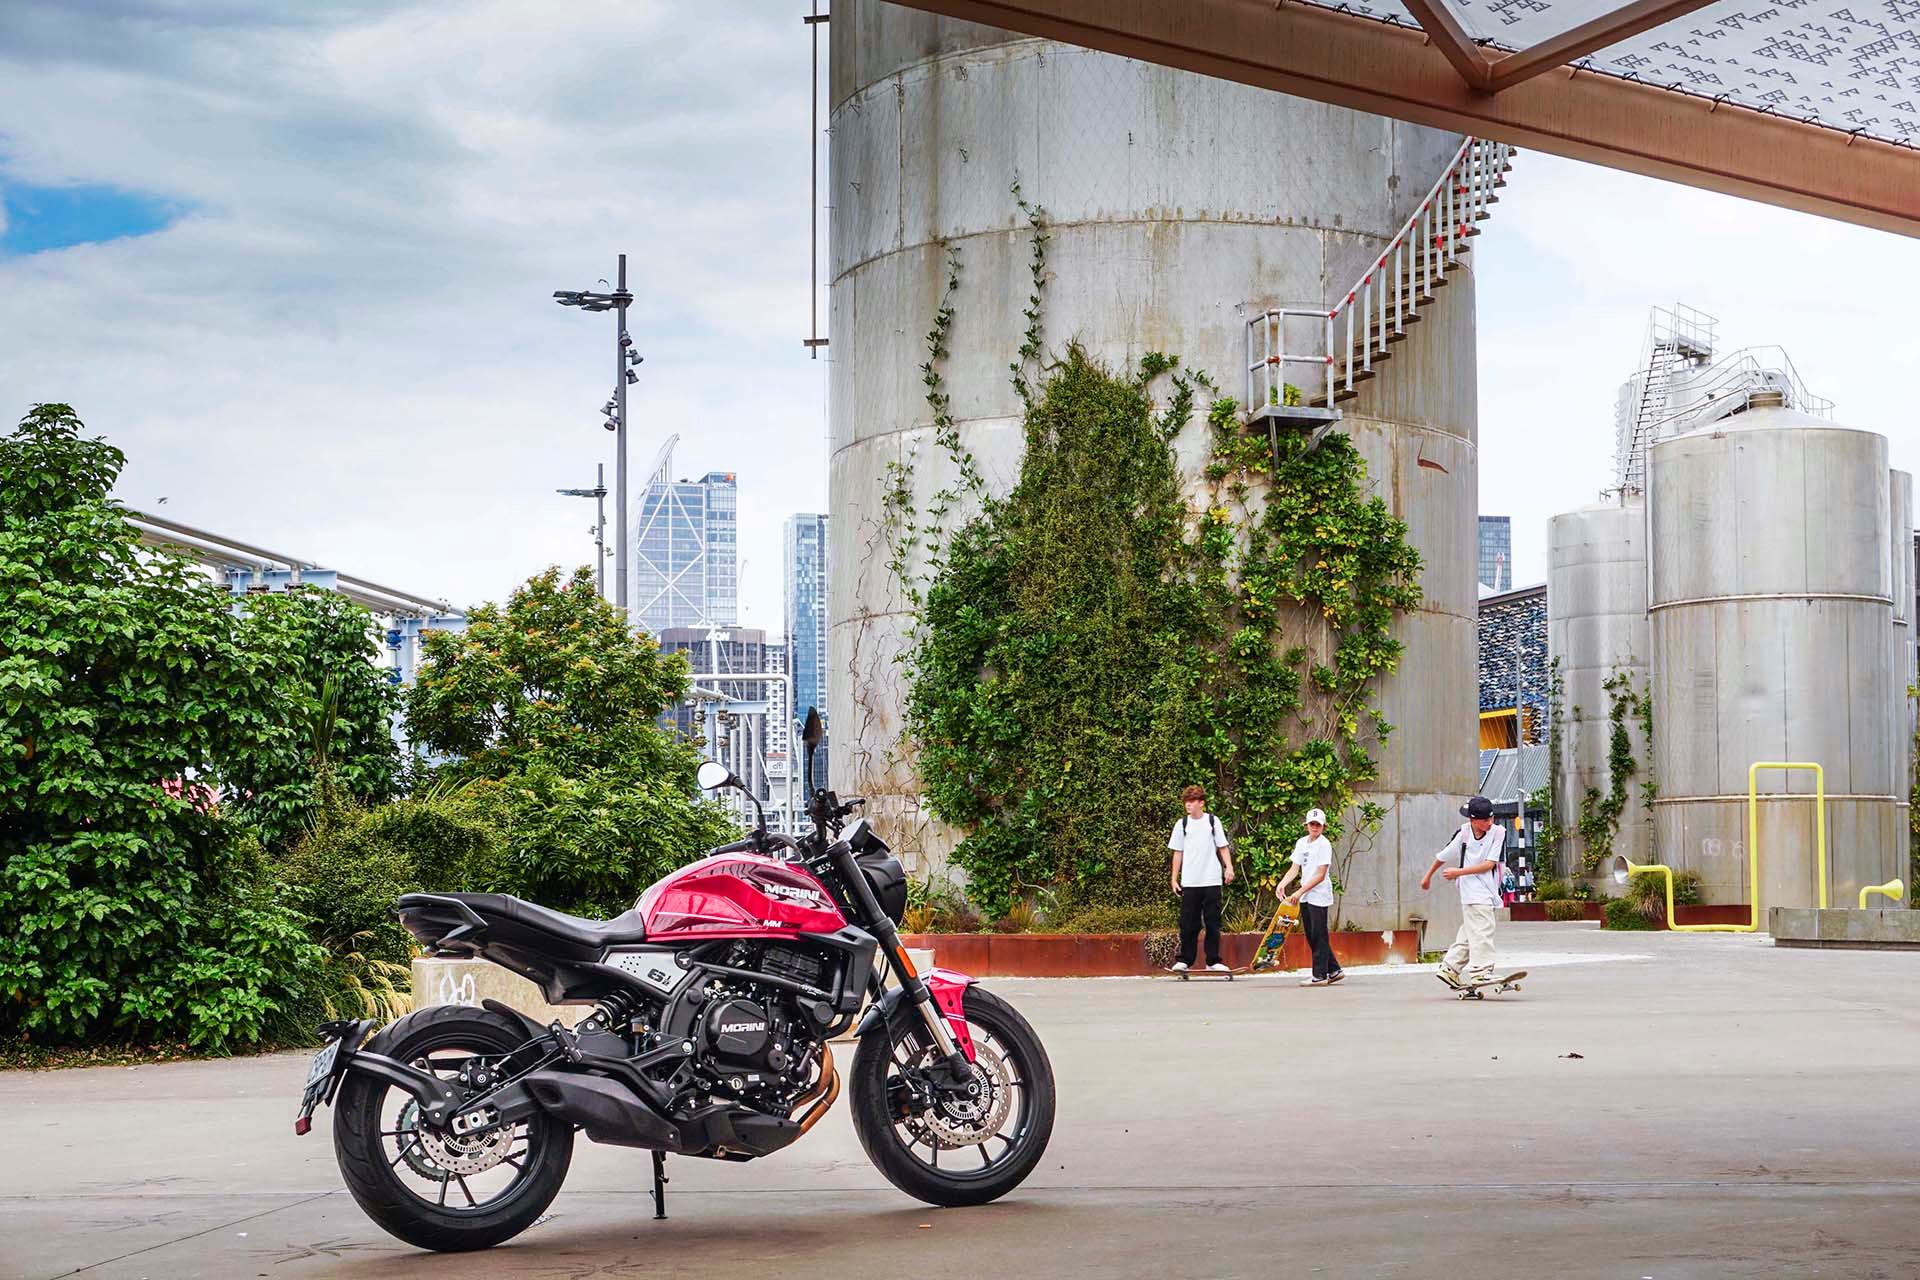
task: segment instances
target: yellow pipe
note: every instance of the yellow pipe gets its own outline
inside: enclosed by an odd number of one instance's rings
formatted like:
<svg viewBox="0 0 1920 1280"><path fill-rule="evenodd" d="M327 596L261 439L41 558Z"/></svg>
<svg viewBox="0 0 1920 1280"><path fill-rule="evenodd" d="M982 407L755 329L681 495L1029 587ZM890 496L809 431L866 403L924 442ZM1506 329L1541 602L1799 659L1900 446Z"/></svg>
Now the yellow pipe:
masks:
<svg viewBox="0 0 1920 1280"><path fill-rule="evenodd" d="M1824 787L1824 769L1816 762L1754 762L1749 769L1748 825L1749 847L1750 924L1742 932L1757 931L1759 907L1758 870L1757 774L1760 769L1813 770L1816 778L1816 809L1818 906L1822 909L1829 907L1826 871L1827 856Z"/></svg>
<svg viewBox="0 0 1920 1280"><path fill-rule="evenodd" d="M1753 932L1754 924L1742 925L1710 924L1684 925L1676 923L1672 869L1662 864L1636 864L1622 855L1617 855L1614 861L1614 873L1617 883L1626 884L1631 874L1637 872L1653 872L1662 875L1665 885L1667 926L1670 930L1686 932Z"/></svg>
<svg viewBox="0 0 1920 1280"><path fill-rule="evenodd" d="M1859 910L1866 910L1868 896L1876 894L1881 895L1897 903L1904 899L1906 890L1903 880L1896 878L1882 885L1862 887L1859 892L1858 905Z"/></svg>

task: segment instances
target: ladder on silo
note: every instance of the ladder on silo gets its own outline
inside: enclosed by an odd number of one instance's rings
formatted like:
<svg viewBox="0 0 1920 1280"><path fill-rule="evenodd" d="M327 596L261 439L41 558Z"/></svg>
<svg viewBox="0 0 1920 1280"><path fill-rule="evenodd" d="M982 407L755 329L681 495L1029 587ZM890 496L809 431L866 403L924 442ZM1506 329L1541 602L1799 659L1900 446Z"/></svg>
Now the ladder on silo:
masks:
<svg viewBox="0 0 1920 1280"><path fill-rule="evenodd" d="M1718 320L1695 309L1678 304L1671 310L1655 307L1651 313L1640 369L1641 388L1628 422L1620 424L1616 464L1618 485L1623 491L1644 492L1646 454L1656 427L1670 416L1670 399L1676 373L1711 362Z"/></svg>
<svg viewBox="0 0 1920 1280"><path fill-rule="evenodd" d="M1468 136L1432 188L1374 262L1332 307L1276 306L1259 311L1246 320L1246 408L1250 419L1277 433L1280 424L1313 426L1316 440L1339 419L1338 405L1357 396L1357 386L1372 379L1449 280L1449 272L1460 266L1506 179L1516 150L1508 145ZM1288 394L1288 365L1310 367L1316 376L1302 378L1298 397Z"/></svg>

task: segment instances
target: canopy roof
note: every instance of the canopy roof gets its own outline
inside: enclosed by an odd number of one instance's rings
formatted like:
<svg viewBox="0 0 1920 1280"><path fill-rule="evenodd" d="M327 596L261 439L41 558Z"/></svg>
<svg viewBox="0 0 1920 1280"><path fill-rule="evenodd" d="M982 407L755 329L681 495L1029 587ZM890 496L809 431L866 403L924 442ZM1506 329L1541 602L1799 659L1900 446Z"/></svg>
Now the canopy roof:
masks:
<svg viewBox="0 0 1920 1280"><path fill-rule="evenodd" d="M1920 235L1920 0L1464 0L1005 0L899 0L912 7L1729 193L1909 235Z"/></svg>

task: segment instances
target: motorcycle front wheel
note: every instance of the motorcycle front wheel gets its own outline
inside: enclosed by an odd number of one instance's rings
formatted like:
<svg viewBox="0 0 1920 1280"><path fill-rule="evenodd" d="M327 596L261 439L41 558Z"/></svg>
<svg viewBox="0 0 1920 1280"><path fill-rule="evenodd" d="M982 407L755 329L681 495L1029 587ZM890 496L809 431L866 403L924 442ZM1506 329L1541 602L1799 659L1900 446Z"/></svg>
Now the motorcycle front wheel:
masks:
<svg viewBox="0 0 1920 1280"><path fill-rule="evenodd" d="M438 1252L484 1249L514 1237L534 1222L557 1195L570 1163L574 1134L570 1125L543 1115L485 1134L464 1138L426 1124L413 1097L377 1077L350 1071L341 1083L335 1107L334 1136L338 1163L352 1197L379 1226L405 1242ZM515 1020L483 1009L448 1005L412 1012L378 1034L366 1047L452 1081L471 1063L484 1067L498 1062L527 1041L526 1033Z"/></svg>
<svg viewBox="0 0 1920 1280"><path fill-rule="evenodd" d="M897 1041L883 1023L864 1035L856 1051L850 1088L855 1129L870 1160L895 1187L927 1203L952 1207L983 1204L1003 1196L1023 1182L1044 1154L1053 1126L1056 1099L1053 1073L1041 1042L1027 1021L1007 1002L975 985L964 992L963 1011L974 1045L973 1082L981 1086L974 1096L936 1093L930 1106L915 1102L915 1090L938 1057L930 1035L921 1027Z"/></svg>

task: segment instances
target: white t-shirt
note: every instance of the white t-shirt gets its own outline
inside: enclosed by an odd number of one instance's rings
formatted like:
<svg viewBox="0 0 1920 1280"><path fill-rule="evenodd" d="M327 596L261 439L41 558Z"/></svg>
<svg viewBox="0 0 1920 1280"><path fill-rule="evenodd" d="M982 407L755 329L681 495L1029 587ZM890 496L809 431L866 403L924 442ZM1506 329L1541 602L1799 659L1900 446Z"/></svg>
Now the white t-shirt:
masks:
<svg viewBox="0 0 1920 1280"><path fill-rule="evenodd" d="M1301 902L1323 907L1331 907L1335 901L1330 868L1332 857L1330 842L1323 836L1316 837L1301 837L1293 848L1292 861L1299 869L1299 884L1305 885L1321 867L1327 868L1327 875L1321 882L1302 896Z"/></svg>
<svg viewBox="0 0 1920 1280"><path fill-rule="evenodd" d="M1200 818L1177 821L1172 828L1167 849L1182 851L1181 883L1183 888L1219 886L1223 884L1222 864L1217 848L1228 844L1218 819L1210 814L1203 814Z"/></svg>
<svg viewBox="0 0 1920 1280"><path fill-rule="evenodd" d="M1472 833L1471 823L1464 823L1446 847L1434 855L1435 863L1455 867L1491 860L1498 864L1504 844L1506 827L1496 820L1489 827L1486 835L1476 840ZM1459 877L1454 882L1458 887L1462 904L1500 906L1500 869L1497 864L1494 870L1476 875Z"/></svg>

